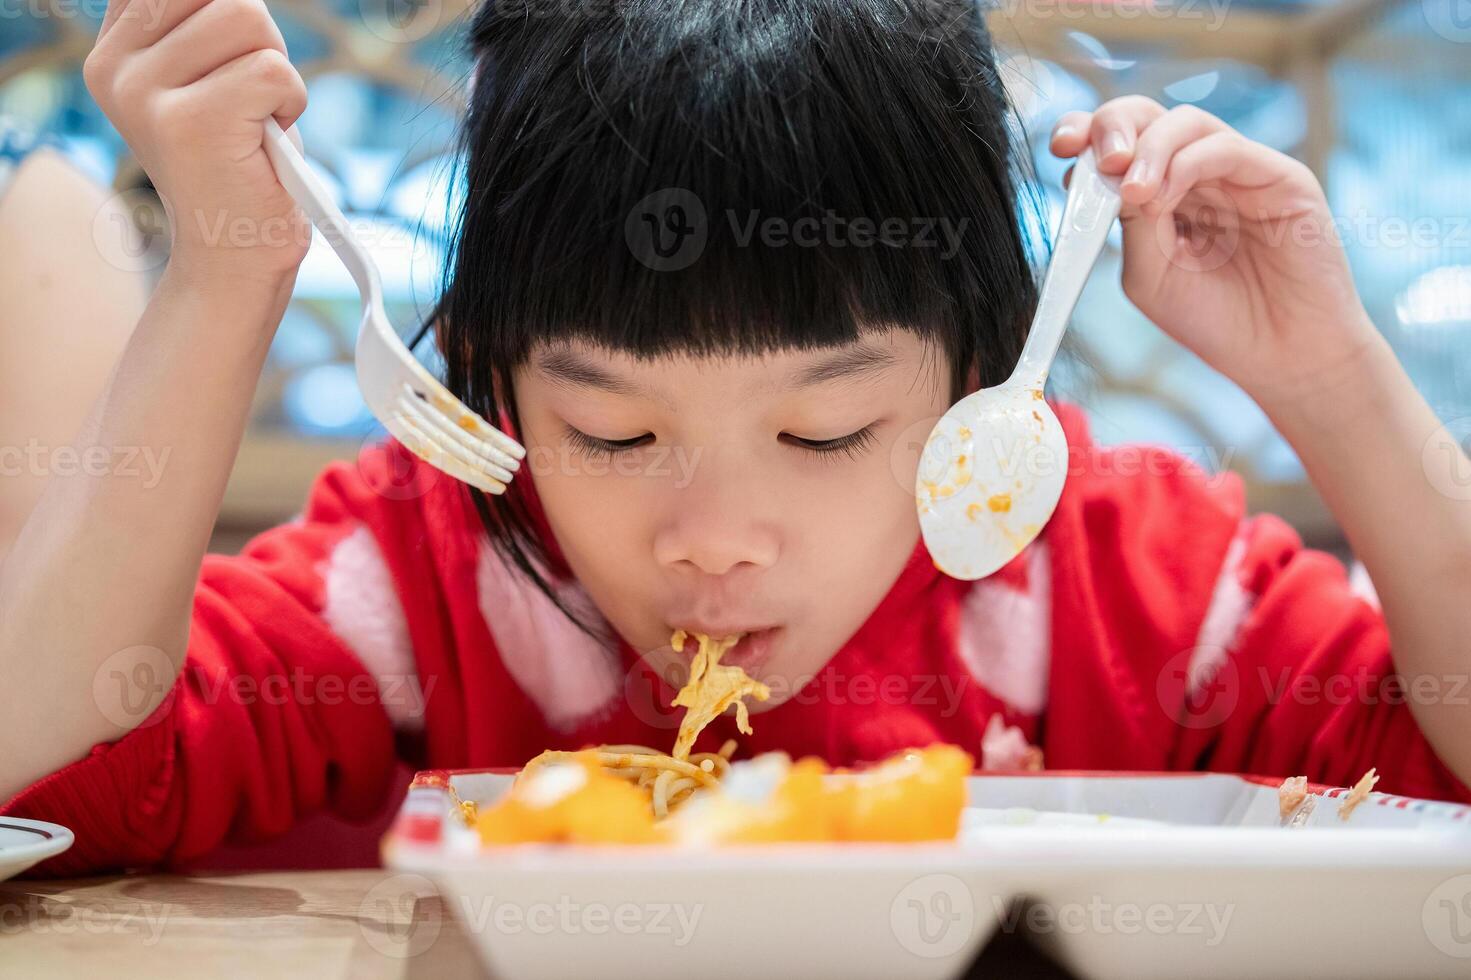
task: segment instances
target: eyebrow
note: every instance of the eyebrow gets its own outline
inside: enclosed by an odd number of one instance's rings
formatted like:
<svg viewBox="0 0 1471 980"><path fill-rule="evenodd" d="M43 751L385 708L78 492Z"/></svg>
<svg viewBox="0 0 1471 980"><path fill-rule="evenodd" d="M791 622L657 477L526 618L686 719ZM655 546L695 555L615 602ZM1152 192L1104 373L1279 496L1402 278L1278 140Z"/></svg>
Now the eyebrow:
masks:
<svg viewBox="0 0 1471 980"><path fill-rule="evenodd" d="M574 386L597 388L614 394L633 395L647 393L643 386L612 374L591 361L569 350L555 350L541 354L537 360L538 369L547 375L552 381Z"/></svg>
<svg viewBox="0 0 1471 980"><path fill-rule="evenodd" d="M794 380L794 385L804 387L840 379L850 379L883 371L894 364L894 357L888 352L861 342L800 370Z"/></svg>

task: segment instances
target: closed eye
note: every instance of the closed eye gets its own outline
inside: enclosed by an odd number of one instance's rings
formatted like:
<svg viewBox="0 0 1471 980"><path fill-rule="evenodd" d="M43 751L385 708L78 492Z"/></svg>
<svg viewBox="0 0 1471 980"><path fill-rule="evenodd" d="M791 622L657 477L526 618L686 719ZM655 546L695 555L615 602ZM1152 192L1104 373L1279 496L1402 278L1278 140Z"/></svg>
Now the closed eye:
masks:
<svg viewBox="0 0 1471 980"><path fill-rule="evenodd" d="M809 439L784 432L781 437L797 448L822 456L830 456L834 454L845 454L854 459L877 441L871 424L852 433L837 438L822 440Z"/></svg>
<svg viewBox="0 0 1471 980"><path fill-rule="evenodd" d="M655 438L651 432L627 439L619 440L610 440L590 435L570 426L567 429L567 437L575 451L591 455L605 456L636 449Z"/></svg>

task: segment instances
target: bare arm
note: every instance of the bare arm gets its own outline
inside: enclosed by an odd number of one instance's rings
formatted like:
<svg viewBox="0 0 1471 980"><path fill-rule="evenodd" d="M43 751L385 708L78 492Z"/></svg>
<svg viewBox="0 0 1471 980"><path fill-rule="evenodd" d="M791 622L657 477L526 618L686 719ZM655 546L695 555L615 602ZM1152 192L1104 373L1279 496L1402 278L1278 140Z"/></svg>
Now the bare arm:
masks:
<svg viewBox="0 0 1471 980"><path fill-rule="evenodd" d="M133 149L171 211L174 247L169 266L77 442L78 455L92 463L66 475L55 473L0 568L0 672L9 687L8 710L0 715L0 799L81 756L97 741L115 739L142 721L167 693L167 683L155 684L149 704L112 704L94 680L103 664L122 650L169 682L181 666L188 637L192 592L265 355L309 240L302 217L278 182L261 146L263 119L272 114L288 126L305 107L305 90L263 5L184 0L157 10L126 0L113 0L84 73L90 90ZM148 453L163 464L143 473L102 462Z"/></svg>
<svg viewBox="0 0 1471 980"><path fill-rule="evenodd" d="M131 218L105 188L91 181L60 154L42 149L27 157L0 199L0 288L0 561L43 492L47 473L54 468L53 448L71 444L114 367L148 300L145 275L108 260L93 238L98 224L113 235L134 236ZM135 241L116 241L120 253L137 254Z"/></svg>
<svg viewBox="0 0 1471 980"><path fill-rule="evenodd" d="M157 686L148 705L98 704L93 681L101 665L119 652L142 647L116 663L124 669L179 670L187 641L193 587L245 424L253 391L271 335L289 296L290 278L274 285L255 281L224 288L215 280L191 280L185 269L169 268L75 446L109 461L105 470L53 476L0 572L0 668L15 693L3 718L7 751L0 753L0 798L81 756L92 744L117 738L154 709L167 689ZM200 324L209 324L222 335L208 344L199 343Z"/></svg>
<svg viewBox="0 0 1471 980"><path fill-rule="evenodd" d="M1385 342L1367 346L1360 356L1343 365L1313 397L1265 406L1278 428L1293 445L1373 581L1389 628L1396 670L1402 676L1411 712L1443 762L1465 783L1471 783L1471 706L1465 702L1464 683L1471 666L1471 463L1416 390Z"/></svg>
<svg viewBox="0 0 1471 980"><path fill-rule="evenodd" d="M1467 499L1471 465L1408 379L1358 298L1336 224L1318 180L1303 164L1237 133L1220 120L1190 105L1167 110L1150 99L1127 97L1110 101L1093 114L1069 113L1053 134L1053 150L1068 157L1093 144L1104 172L1123 174L1124 289L1152 321L1250 393L1296 450L1373 580L1387 620L1395 669L1405 680L1415 719L1443 763L1463 782L1471 785L1471 705L1465 704L1462 681L1471 671L1471 498Z"/></svg>

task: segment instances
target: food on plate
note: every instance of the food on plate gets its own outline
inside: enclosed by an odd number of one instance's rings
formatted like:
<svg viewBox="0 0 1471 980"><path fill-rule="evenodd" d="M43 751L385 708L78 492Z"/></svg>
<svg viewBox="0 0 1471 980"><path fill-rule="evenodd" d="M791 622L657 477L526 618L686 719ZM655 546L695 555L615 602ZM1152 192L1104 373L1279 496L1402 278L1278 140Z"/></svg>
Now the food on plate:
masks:
<svg viewBox="0 0 1471 980"><path fill-rule="evenodd" d="M1340 819L1346 821L1361 802L1365 799L1379 779L1376 768L1372 768L1353 786L1345 797L1338 811Z"/></svg>
<svg viewBox="0 0 1471 980"><path fill-rule="evenodd" d="M744 697L766 700L770 695L769 688L751 678L738 666L720 664L720 659L740 638L740 634L718 640L702 634L694 635L700 647L692 660L689 679L671 704L687 708L671 754L641 745L604 745L590 751L605 771L632 784L644 795L654 817L664 818L696 790L713 788L726 773L736 744L729 740L716 753L689 754L700 732L733 705L737 708L737 728L744 734L752 733ZM568 761L578 753L547 751L529 761L520 776L526 778L549 763ZM689 636L681 630L674 632L670 644L680 652Z"/></svg>
<svg viewBox="0 0 1471 980"><path fill-rule="evenodd" d="M542 766L518 779L509 793L495 804L479 808L474 824L483 843L495 845L535 841L553 843L650 843L657 839L646 795L628 781L607 774L597 752L568 753L556 763Z"/></svg>
<svg viewBox="0 0 1471 980"><path fill-rule="evenodd" d="M727 741L717 753L690 753L701 730L734 705L740 732L752 733L744 697L766 700L770 690L737 667L719 661L740 637L717 640L696 633L699 648L691 664L690 678L672 702L687 709L671 755L637 745L608 745L575 752L548 751L529 761L503 798L484 807L456 800L462 815L486 845L525 843L641 844L654 843L761 843L807 841L918 841L955 838L966 799L965 781L975 765L971 755L945 744L902 752L868 769L831 771L821 760L809 758L793 762L783 753L769 753L733 766L734 741ZM671 642L680 651L687 636L680 630Z"/></svg>
<svg viewBox="0 0 1471 980"><path fill-rule="evenodd" d="M474 824L483 843L490 845L523 843L646 844L748 844L790 842L913 842L955 839L966 800L965 780L973 768L973 758L953 745L939 745L903 752L864 770L832 770L814 757L792 762L784 753L768 753L735 765L723 782L698 794L668 818L657 818L639 786L605 766L600 750L566 754L521 774L503 799L479 808Z"/></svg>
<svg viewBox="0 0 1471 980"><path fill-rule="evenodd" d="M1301 805L1308 795L1306 776L1296 776L1285 779L1279 788L1279 808L1281 819L1286 820Z"/></svg>

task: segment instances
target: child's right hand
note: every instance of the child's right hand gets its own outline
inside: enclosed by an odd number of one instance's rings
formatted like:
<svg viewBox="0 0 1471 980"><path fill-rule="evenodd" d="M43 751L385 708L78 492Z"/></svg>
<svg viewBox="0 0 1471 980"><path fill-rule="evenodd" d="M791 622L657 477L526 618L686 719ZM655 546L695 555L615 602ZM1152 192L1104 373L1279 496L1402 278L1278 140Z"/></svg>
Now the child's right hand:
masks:
<svg viewBox="0 0 1471 980"><path fill-rule="evenodd" d="M84 63L84 78L90 93L128 143L164 201L174 229L171 263L222 271L233 278L259 275L276 279L293 273L310 245L310 225L276 177L262 145L264 119L273 115L284 129L292 124L305 108L307 89L287 57L284 42L262 0L174 0L162 5L133 0L110 0L97 42Z"/></svg>

